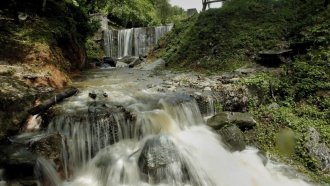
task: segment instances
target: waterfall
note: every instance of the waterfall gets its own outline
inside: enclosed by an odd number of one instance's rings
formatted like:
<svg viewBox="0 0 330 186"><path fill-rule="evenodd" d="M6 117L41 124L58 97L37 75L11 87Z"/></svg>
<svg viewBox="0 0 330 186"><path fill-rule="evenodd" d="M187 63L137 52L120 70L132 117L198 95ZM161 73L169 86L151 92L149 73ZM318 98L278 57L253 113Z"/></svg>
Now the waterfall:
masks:
<svg viewBox="0 0 330 186"><path fill-rule="evenodd" d="M95 145L99 150L95 155L76 176L75 179L68 185L75 186L82 186L86 185L101 186L105 185L122 186L130 185L143 186L159 185L166 186L174 185L201 186L234 186L238 185L247 186L263 186L267 185L276 186L307 186L308 184L300 180L287 178L279 171L274 169L271 162L265 166L260 158L256 149L249 148L241 152L230 153L219 140L218 136L206 127L203 119L194 100L174 104L163 99L159 99L159 107L148 111L137 111L139 112L134 131L138 131L135 136L131 136L131 138L122 139L113 144L103 148L99 148L99 144L93 144L91 148ZM86 133L85 129L67 129L67 133L77 132ZM80 140L87 143L87 138L81 136ZM79 149L81 144L73 144ZM75 140L73 136L66 140ZM103 129L104 134L109 132Z"/></svg>
<svg viewBox="0 0 330 186"><path fill-rule="evenodd" d="M63 137L62 148L63 175L67 176L63 185L70 186L205 186L310 186L310 184L298 178L296 174L288 174L286 166L275 163L269 160L265 163L256 148L248 147L244 150L232 152L228 150L217 133L207 126L204 118L195 99L191 96L175 93L162 93L150 91L141 88L141 82L133 82L137 78L129 73L128 69L120 69L116 71L105 71L99 70L87 72L89 77L85 81L76 82L75 86L81 87L81 91L76 96L71 98L59 106L59 112L52 120L48 128L48 133L58 133ZM96 92L97 98L92 100L87 96L91 90ZM54 175L52 169L42 168L47 171L43 175ZM206 105L209 110L204 114L210 114L214 111L212 105ZM42 166L51 167L42 161ZM58 184L57 179L52 179L54 184ZM212 104L212 99L206 102ZM147 77L144 71L142 76Z"/></svg>
<svg viewBox="0 0 330 186"><path fill-rule="evenodd" d="M127 56L133 56L146 55L152 48L156 44L159 39L172 29L173 25L166 25L168 26L148 27L144 27L128 29L116 30L108 29L104 29L107 27L103 27L104 42L103 40L104 49L106 56L109 57L121 58Z"/></svg>
<svg viewBox="0 0 330 186"><path fill-rule="evenodd" d="M126 56L131 56L132 54L133 48L132 43L133 45L133 30L131 29L125 29L123 30L119 30L118 33L118 57L120 58Z"/></svg>

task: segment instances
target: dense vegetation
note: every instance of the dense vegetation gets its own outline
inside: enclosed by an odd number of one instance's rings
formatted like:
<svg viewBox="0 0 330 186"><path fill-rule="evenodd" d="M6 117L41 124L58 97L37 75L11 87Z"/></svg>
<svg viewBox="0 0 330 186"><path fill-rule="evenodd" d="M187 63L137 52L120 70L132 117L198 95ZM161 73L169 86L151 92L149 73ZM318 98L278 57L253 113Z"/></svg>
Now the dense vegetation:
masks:
<svg viewBox="0 0 330 186"><path fill-rule="evenodd" d="M115 23L117 27L132 27L156 25L165 24L177 21L185 17L185 13L183 9L169 4L168 0L140 0L136 1L124 0L98 0L94 1L84 0L6 0L1 1L0 14L0 19L1 23L0 30L1 34L0 38L1 44L7 47L0 52L1 57L7 59L14 59L18 61L27 55L25 51L31 50L32 45L36 43L47 46L58 46L70 55L74 50L78 53L85 53L85 43L88 49L87 54L93 57L102 57L101 48L91 38L98 29L100 25L97 21L90 19L90 15L97 14L107 15L111 22ZM77 57L72 58L68 56L68 60L61 66L67 69L70 65L75 69L82 66L78 64L72 65L74 63L82 63L83 57L77 62ZM10 51L15 48L20 48L19 56L6 56L14 53Z"/></svg>
<svg viewBox="0 0 330 186"><path fill-rule="evenodd" d="M185 11L181 8L177 6L172 6L168 0L139 0L135 1L127 0L99 0L95 1L81 0L73 0L73 4L74 4L82 8L85 12L90 14L97 13L101 13L109 16L110 20L124 27L137 27L155 25L165 24L175 22L185 17Z"/></svg>
<svg viewBox="0 0 330 186"><path fill-rule="evenodd" d="M241 0L232 0L225 3L222 9L212 9L190 18L180 24L176 24L174 30L163 39L155 51L156 55L164 57L168 61L168 66L181 69L189 67L199 71L215 73L236 69L242 66L252 66L257 62L259 51L275 51L285 49L293 49L291 62L282 65L274 71L261 73L245 78L239 82L236 86L247 86L253 92L250 99L249 112L253 113L260 121L250 140L264 151L269 152L298 167L303 171L310 173L315 180L321 180L329 184L329 171L321 169L321 162L310 155L309 150L306 146L308 140L308 132L312 127L320 133L321 138L319 142L329 145L330 135L330 20L330 8L327 1L319 0L309 0L305 1L293 0L253 0L249 1Z"/></svg>

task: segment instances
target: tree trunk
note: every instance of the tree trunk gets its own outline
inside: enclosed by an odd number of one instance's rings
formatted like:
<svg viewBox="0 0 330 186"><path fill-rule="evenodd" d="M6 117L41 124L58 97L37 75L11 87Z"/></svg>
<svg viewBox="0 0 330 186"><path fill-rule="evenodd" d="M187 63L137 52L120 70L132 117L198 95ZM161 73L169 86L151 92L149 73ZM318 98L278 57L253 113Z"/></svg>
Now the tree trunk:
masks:
<svg viewBox="0 0 330 186"><path fill-rule="evenodd" d="M78 89L74 88L73 88L58 94L55 96L45 101L41 104L33 108L28 111L31 115L34 115L42 113L47 110L52 106L62 101L66 98L70 97L74 95L78 92Z"/></svg>
<svg viewBox="0 0 330 186"><path fill-rule="evenodd" d="M205 3L203 3L203 7L202 11L205 11L207 7L207 4Z"/></svg>

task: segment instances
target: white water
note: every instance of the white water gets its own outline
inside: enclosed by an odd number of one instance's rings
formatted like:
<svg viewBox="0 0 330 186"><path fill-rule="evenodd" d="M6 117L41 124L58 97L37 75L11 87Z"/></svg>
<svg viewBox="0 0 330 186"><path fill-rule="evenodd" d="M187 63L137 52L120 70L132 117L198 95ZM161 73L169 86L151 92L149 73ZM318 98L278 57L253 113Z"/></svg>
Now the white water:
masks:
<svg viewBox="0 0 330 186"><path fill-rule="evenodd" d="M195 101L182 95L175 95L163 94L146 91L141 88L141 82L135 82L136 77L128 73L120 75L113 72L110 78L99 72L95 72L94 78L76 85L80 87L89 87L84 89L73 99L61 106L66 113L55 118L49 128L49 132L59 132L63 137L63 153L64 171L67 178L63 185L74 186L203 186L308 186L309 184L300 179L294 174L287 174L286 167L274 163L270 161L264 165L257 149L250 147L240 152L229 152L221 142L220 136L207 127ZM88 99L88 91L93 90L102 90L108 94L108 98L102 98L101 103L108 105L122 105L137 118L129 121L124 112L111 110L111 112L86 112L91 109L87 106L95 103ZM125 82L120 79L126 77Z"/></svg>
<svg viewBox="0 0 330 186"><path fill-rule="evenodd" d="M133 56L146 55L151 49L157 43L159 39L172 29L173 25L167 25L169 26L148 27L134 28L130 29L114 30L109 29L105 26L103 27L104 31L104 48L106 56L111 57L121 58L127 56Z"/></svg>

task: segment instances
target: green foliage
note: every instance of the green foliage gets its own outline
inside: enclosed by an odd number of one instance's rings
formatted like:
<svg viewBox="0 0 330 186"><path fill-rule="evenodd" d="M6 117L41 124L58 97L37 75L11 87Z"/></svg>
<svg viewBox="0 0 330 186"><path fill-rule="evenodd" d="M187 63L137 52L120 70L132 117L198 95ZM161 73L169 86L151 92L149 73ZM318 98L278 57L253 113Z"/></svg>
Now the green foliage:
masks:
<svg viewBox="0 0 330 186"><path fill-rule="evenodd" d="M134 0L136 1L128 0L110 0L106 1L106 5L101 8L100 12L102 12L109 15L110 20L111 20L122 26L127 27L135 27L150 26L170 23L174 21L179 20L185 16L185 12L180 8L171 6L168 0Z"/></svg>
<svg viewBox="0 0 330 186"><path fill-rule="evenodd" d="M274 95L274 93L278 92L281 87L281 82L273 75L269 73L259 73L247 78L242 79L240 82L240 84L248 86L249 88L250 89L255 91L254 94L259 96L261 98L272 98L270 97Z"/></svg>
<svg viewBox="0 0 330 186"><path fill-rule="evenodd" d="M294 16L284 5L277 5L276 1L270 1L266 0L262 1L252 0L253 1L234 0L226 2L223 8L219 9L211 9L189 20L176 25L171 35L168 35L167 42L160 53L166 57L170 64L180 64L184 66L189 66L195 68L207 68L215 70L228 70L228 67L236 66L240 66L252 60L260 50L282 48L288 45L284 37L287 32L287 28Z"/></svg>
<svg viewBox="0 0 330 186"><path fill-rule="evenodd" d="M319 108L312 104L304 102L293 104L289 104L285 101L278 101L279 107L275 109L264 105L250 108L252 113L258 118L259 122L257 128L254 132L254 140L260 148L264 151L281 156L283 160L300 169L300 171L304 172L319 182L322 181L326 182L330 179L316 168L318 163L316 160L309 156L308 151L305 146L306 140L306 133L310 127L312 127L319 131L324 143L330 140L330 125L328 125L329 119L325 110Z"/></svg>
<svg viewBox="0 0 330 186"><path fill-rule="evenodd" d="M103 57L104 56L104 52L100 46L100 45L95 42L95 41L90 38L88 38L85 45L86 49L87 57L90 58L94 58L99 59Z"/></svg>

